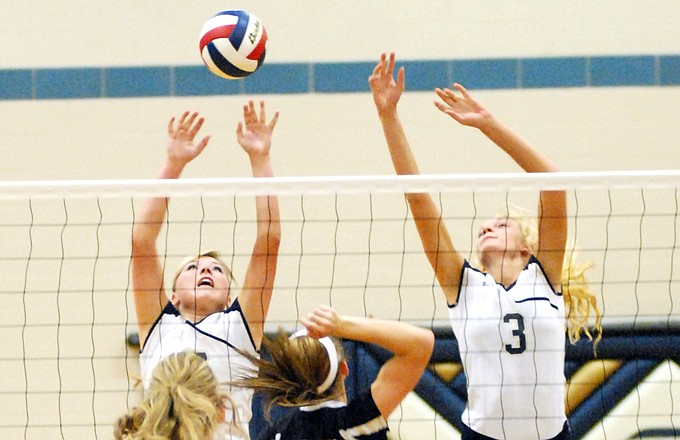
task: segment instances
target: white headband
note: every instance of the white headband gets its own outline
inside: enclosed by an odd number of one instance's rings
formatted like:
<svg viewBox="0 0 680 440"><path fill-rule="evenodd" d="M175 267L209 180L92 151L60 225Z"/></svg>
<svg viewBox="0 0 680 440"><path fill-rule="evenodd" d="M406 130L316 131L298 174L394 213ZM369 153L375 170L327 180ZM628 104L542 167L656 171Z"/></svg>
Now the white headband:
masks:
<svg viewBox="0 0 680 440"><path fill-rule="evenodd" d="M327 352L330 364L329 372L323 383L317 387L316 391L320 394L326 391L333 383L337 377L339 360L337 350L333 342L330 337L323 337L318 339L317 339L323 346ZM297 331L290 336L289 339L308 336L307 329L305 328Z"/></svg>

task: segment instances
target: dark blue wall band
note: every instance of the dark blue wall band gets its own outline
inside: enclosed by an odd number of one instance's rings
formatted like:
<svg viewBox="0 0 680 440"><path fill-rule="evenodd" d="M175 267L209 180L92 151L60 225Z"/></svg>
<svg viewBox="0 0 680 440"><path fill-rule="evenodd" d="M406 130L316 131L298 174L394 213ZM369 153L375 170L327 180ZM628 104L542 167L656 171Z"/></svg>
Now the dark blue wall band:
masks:
<svg viewBox="0 0 680 440"><path fill-rule="evenodd" d="M213 75L203 65L187 66L153 66L14 69L0 69L0 100L73 99L264 94L346 93L369 92L367 80L375 63L363 61L328 63L266 63L249 77L239 80L227 80ZM407 91L423 91L449 86L455 81L472 90L595 87L639 87L680 85L680 55L628 55L624 56L434 60L407 60L397 64L406 66Z"/></svg>

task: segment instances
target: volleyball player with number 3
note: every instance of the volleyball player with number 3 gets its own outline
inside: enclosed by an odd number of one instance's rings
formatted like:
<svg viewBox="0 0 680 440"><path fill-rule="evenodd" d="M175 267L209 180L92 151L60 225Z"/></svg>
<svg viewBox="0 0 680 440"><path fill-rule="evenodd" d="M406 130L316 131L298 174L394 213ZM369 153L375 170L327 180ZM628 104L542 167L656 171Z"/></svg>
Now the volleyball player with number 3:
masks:
<svg viewBox="0 0 680 440"><path fill-rule="evenodd" d="M205 358L221 384L233 380L232 373L253 367L243 352L257 357L264 331L264 323L269 308L276 271L280 238L280 224L278 200L276 196L256 196L257 229L255 242L240 293L235 300L231 293L232 276L230 269L219 257L218 252L205 252L187 257L176 270L171 291L167 292L164 284L163 261L157 250L156 243L168 210L168 198L149 198L136 216L133 231L132 254L132 279L141 348L140 362L142 378L146 390L149 386L155 366L168 355L184 351L193 351ZM260 102L259 111L251 101L243 107L243 122L239 122L236 131L238 142L249 157L254 177L271 177L273 173L269 154L272 134L278 118L278 112L267 124L264 102ZM209 135L198 140L197 135L204 121L197 113L186 112L177 120L173 118L169 121L167 156L157 178L177 179L185 166L202 152L209 142ZM248 422L251 417L252 390L240 388L227 390L238 409L235 416L227 413L225 420L230 421L235 417L241 431L231 433L230 438L248 438Z"/></svg>
<svg viewBox="0 0 680 440"><path fill-rule="evenodd" d="M583 330L590 338L587 319L592 307L597 318L596 327L600 331L598 311L592 294L581 283L580 288L568 288L562 278L567 234L567 204L565 191L540 191L537 221L532 221L524 214L509 207L496 217L485 222L479 231L476 244L479 267L474 267L457 251L432 197L423 193L410 193L406 195L424 250L447 301L451 324L458 343L467 382L468 402L462 417L463 439L567 439L571 437L565 410L565 323L572 341L577 340ZM557 172L557 166L541 152L500 122L461 85L455 83L452 89L435 89L439 100L435 104L439 110L463 125L479 129L527 172ZM418 174L419 170L397 112L397 105L405 86L404 67L399 68L395 76L395 57L393 53L388 56L384 53L368 79L395 170L399 174ZM585 321L579 319L582 312L576 305L585 301Z"/></svg>

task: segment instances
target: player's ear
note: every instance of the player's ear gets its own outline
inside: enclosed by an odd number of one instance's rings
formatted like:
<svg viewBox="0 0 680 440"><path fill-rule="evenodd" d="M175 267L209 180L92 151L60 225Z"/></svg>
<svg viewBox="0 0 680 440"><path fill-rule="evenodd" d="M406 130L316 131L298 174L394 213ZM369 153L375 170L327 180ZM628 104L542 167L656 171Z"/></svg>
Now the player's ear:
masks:
<svg viewBox="0 0 680 440"><path fill-rule="evenodd" d="M344 376L348 376L349 374L349 368L348 364L344 359L339 365L339 372Z"/></svg>

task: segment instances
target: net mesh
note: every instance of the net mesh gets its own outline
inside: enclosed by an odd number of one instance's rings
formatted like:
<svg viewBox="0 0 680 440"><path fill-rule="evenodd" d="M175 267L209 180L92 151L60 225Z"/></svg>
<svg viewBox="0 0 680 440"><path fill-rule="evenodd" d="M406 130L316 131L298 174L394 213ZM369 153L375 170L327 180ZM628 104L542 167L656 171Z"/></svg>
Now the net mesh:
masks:
<svg viewBox="0 0 680 440"><path fill-rule="evenodd" d="M0 438L110 438L113 421L140 399L138 351L125 342L136 330L130 283L130 249L132 224L143 199L154 194L172 197L159 245L168 278L183 256L219 248L240 283L250 256L255 229L254 194L279 194L283 229L279 265L267 329L293 328L300 316L319 304L331 304L343 313L401 320L436 329L448 327L446 303L423 252L403 192L432 192L457 248L470 259L479 225L509 202L534 209L539 188L568 190L570 242L579 259L595 263L587 277L602 309L604 326L676 326L680 315L678 285L678 192L680 172L638 172L634 173L581 173L419 176L391 176L248 179L189 179L170 181L7 182L0 185L0 237L3 274L0 326L6 345L0 356L0 393ZM680 422L678 357L664 361L649 377L643 377L592 426L589 438L622 438L618 434L654 428L676 433ZM445 419L421 399L412 395L392 417L393 437L399 438L456 438L458 433ZM437 363L441 379L456 366L444 360ZM635 342L628 348L643 351L641 343ZM608 371L602 359L595 370ZM620 410L617 424L608 420Z"/></svg>

